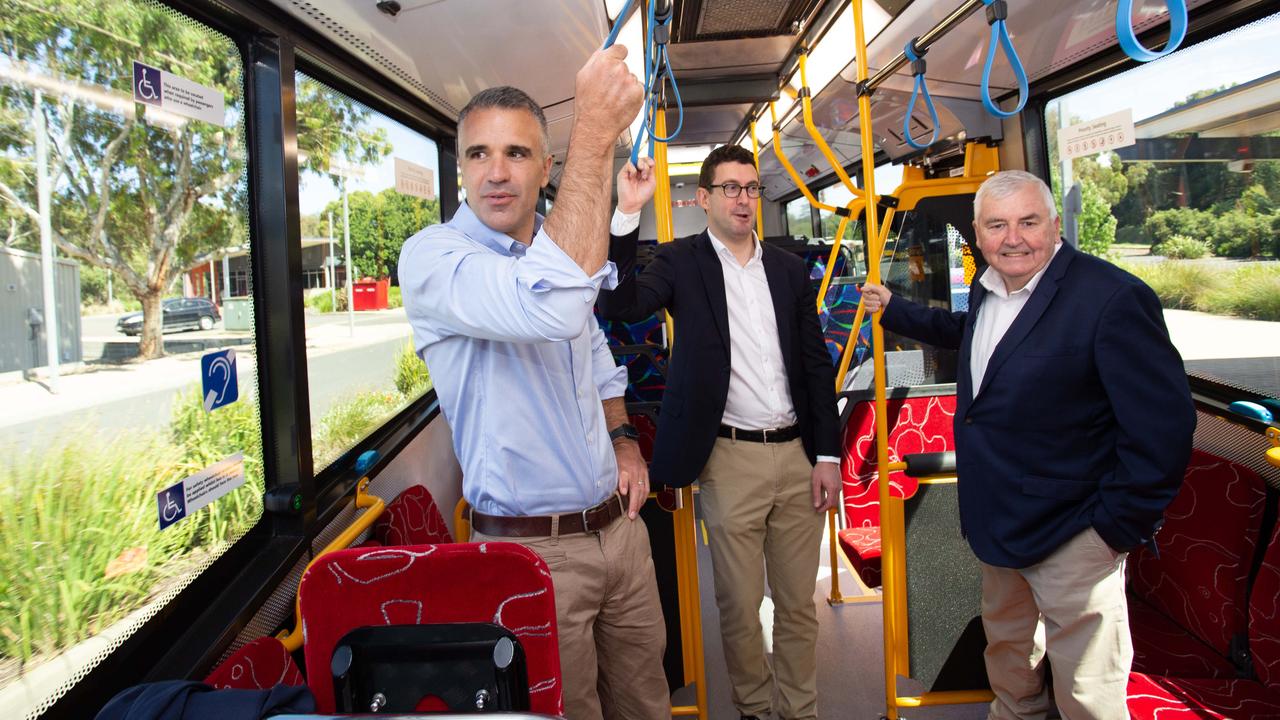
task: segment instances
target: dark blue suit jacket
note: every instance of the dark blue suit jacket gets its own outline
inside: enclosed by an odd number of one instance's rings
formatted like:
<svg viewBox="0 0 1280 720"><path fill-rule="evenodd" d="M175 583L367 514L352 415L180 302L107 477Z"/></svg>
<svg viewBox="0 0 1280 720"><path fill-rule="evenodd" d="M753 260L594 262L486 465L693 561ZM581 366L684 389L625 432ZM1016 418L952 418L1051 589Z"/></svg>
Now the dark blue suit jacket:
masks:
<svg viewBox="0 0 1280 720"><path fill-rule="evenodd" d="M883 310L883 327L931 344L959 350L955 436L962 526L977 557L990 565L1019 568L1037 563L1090 525L1114 550L1127 551L1149 540L1162 523L1164 509L1177 493L1190 454L1195 412L1181 359L1169 339L1157 296L1136 277L1063 243L1025 305L993 353L975 398L969 361L975 321L987 292L977 280L971 285L969 314L922 307L895 296Z"/></svg>
<svg viewBox="0 0 1280 720"><path fill-rule="evenodd" d="M676 339L668 372L650 472L656 482L685 487L697 479L711 453L724 411L730 379L730 352L727 302L722 267L706 232L663 244L641 274L635 272L637 230L625 236L611 238L609 258L618 265L619 284L613 292L601 291L597 304L603 318L635 322L664 307L676 320ZM817 455L839 456L839 421L835 403L834 371L816 315L816 293L801 257L762 243L762 260L773 303L782 354L804 445L812 463Z"/></svg>

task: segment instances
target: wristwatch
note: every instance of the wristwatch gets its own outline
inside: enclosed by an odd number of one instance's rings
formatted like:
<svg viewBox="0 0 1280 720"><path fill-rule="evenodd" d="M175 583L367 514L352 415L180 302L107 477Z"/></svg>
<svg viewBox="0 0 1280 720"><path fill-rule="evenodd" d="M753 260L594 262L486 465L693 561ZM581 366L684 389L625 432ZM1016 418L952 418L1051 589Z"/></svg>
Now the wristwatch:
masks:
<svg viewBox="0 0 1280 720"><path fill-rule="evenodd" d="M636 428L629 423L623 423L609 432L609 437L611 442L621 438L632 440L638 440L639 434Z"/></svg>

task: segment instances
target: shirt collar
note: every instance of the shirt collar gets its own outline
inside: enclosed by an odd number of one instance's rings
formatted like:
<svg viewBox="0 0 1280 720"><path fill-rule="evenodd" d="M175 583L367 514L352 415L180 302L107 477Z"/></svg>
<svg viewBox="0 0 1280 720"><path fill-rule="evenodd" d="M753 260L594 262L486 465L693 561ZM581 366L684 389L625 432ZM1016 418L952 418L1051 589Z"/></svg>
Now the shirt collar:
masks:
<svg viewBox="0 0 1280 720"><path fill-rule="evenodd" d="M466 202L462 202L449 224L470 238L503 255L521 257L526 253L527 245L506 234L491 229L478 218ZM535 212L534 237L540 231L545 217Z"/></svg>
<svg viewBox="0 0 1280 720"><path fill-rule="evenodd" d="M1023 293L1029 295L1033 292L1056 255L1061 249L1063 243L1060 239L1055 245L1053 254L1048 262L1028 281L1024 287L1012 293L1007 292L1003 280L993 267L988 266L978 280L988 291L1002 298L1005 298Z"/></svg>
<svg viewBox="0 0 1280 720"><path fill-rule="evenodd" d="M709 227L706 231L714 249L718 253L725 254L737 264L737 260L730 249L720 240L716 237ZM760 259L762 255L762 249L761 244L756 237L753 230L752 236L753 240L753 252L749 263Z"/></svg>

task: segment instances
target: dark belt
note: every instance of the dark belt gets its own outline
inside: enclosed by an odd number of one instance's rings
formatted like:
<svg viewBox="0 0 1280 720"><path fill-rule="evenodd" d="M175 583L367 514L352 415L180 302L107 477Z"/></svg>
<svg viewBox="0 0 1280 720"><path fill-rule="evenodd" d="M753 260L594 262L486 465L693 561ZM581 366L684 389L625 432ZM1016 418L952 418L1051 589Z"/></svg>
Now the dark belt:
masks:
<svg viewBox="0 0 1280 720"><path fill-rule="evenodd" d="M624 513L621 497L615 493L599 504L578 512L567 513L557 516L506 516L490 515L471 509L471 523L474 531L486 535L502 537L528 537L549 536L553 535L553 521L558 519L558 535L564 535L601 532Z"/></svg>
<svg viewBox="0 0 1280 720"><path fill-rule="evenodd" d="M718 435L722 437L757 443L778 443L790 441L800 437L801 431L799 424L783 428L759 430L745 430L722 424L719 428Z"/></svg>

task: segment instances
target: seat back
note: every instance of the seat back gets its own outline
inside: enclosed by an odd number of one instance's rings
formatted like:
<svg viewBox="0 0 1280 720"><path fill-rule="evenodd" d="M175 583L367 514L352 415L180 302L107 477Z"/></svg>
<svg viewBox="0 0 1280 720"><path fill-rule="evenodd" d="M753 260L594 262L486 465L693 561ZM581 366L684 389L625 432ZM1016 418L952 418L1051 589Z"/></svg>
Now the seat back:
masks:
<svg viewBox="0 0 1280 720"><path fill-rule="evenodd" d="M374 524L374 536L382 545L391 546L448 543L453 542L446 523L429 491L423 485L414 485L404 490L387 506Z"/></svg>
<svg viewBox="0 0 1280 720"><path fill-rule="evenodd" d="M1280 524L1277 524L1266 548L1262 564L1253 584L1249 604L1249 639L1254 671L1261 682L1273 690L1280 690Z"/></svg>
<svg viewBox="0 0 1280 720"><path fill-rule="evenodd" d="M299 591L309 683L320 712L334 712L335 701L330 665L335 645L349 630L369 626L437 623L490 622L506 628L518 637L526 655L531 712L555 715L562 713L562 692L551 576L543 560L525 546L509 543L460 543L335 551L322 557L304 574Z"/></svg>
<svg viewBox="0 0 1280 720"><path fill-rule="evenodd" d="M876 527L880 525L874 400L865 393L850 393L842 440L842 471L846 528ZM939 386L936 391L926 388L911 389L912 397L890 397L887 402L889 421L889 462L898 462L906 454L955 450L952 424L956 408L954 386ZM914 495L918 482L900 471L889 475L891 491L895 497L909 497Z"/></svg>
<svg viewBox="0 0 1280 720"><path fill-rule="evenodd" d="M274 637L261 637L243 646L218 665L203 681L214 688L223 689L268 689L276 685L304 685L305 679L288 651L280 640Z"/></svg>
<svg viewBox="0 0 1280 720"><path fill-rule="evenodd" d="M1155 537L1158 554L1143 546L1129 558L1130 591L1226 657L1232 654L1233 638L1241 639L1245 636L1248 601L1248 576L1256 556L1265 498L1265 486L1261 477L1247 467L1195 449L1188 464L1181 489L1165 512L1165 523Z"/></svg>

